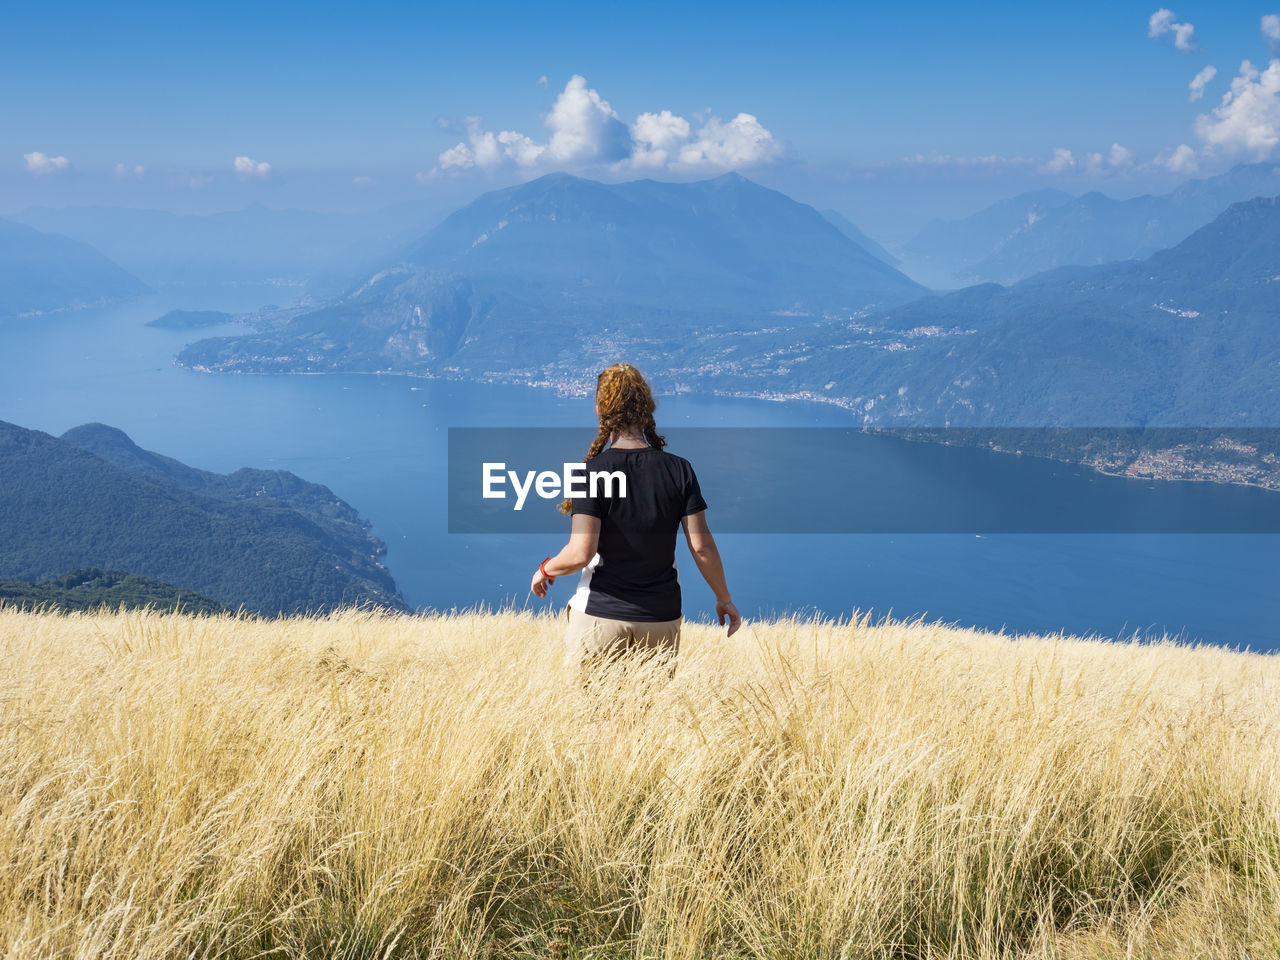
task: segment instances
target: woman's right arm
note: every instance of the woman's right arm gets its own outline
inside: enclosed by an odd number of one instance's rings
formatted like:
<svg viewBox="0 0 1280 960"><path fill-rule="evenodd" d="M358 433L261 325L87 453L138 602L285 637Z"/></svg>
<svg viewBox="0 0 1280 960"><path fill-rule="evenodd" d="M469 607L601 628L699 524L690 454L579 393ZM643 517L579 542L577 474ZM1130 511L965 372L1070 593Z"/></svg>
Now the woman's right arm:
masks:
<svg viewBox="0 0 1280 960"><path fill-rule="evenodd" d="M716 597L716 611L719 623L724 626L727 617L729 626L726 636L732 636L741 625L741 617L731 598L727 585L722 561L717 546L706 522L705 511L700 511L683 517L682 525L690 551L701 574Z"/></svg>

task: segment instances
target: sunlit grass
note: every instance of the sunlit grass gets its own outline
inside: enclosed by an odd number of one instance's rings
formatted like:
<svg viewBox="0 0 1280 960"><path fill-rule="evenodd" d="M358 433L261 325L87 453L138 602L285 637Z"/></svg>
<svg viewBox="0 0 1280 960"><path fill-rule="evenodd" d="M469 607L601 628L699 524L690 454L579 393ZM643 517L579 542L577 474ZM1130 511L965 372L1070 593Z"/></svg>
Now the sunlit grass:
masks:
<svg viewBox="0 0 1280 960"><path fill-rule="evenodd" d="M932 624L784 622L752 625L727 642L710 626L688 626L675 680L645 666L611 671L588 693L562 671L561 621L515 613L409 618L350 612L319 619L254 620L134 613L61 616L0 612L0 955L13 958L310 957L1255 957L1280 955L1280 667L1274 658L1201 648L997 636Z"/></svg>

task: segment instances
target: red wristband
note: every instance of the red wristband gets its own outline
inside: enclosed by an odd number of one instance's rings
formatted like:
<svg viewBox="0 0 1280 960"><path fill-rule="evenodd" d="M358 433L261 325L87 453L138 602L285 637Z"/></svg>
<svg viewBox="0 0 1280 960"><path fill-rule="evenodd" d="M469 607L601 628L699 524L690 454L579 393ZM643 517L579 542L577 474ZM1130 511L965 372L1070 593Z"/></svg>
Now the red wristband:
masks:
<svg viewBox="0 0 1280 960"><path fill-rule="evenodd" d="M556 578L548 573L545 569L545 564L552 559L549 555L540 564L538 568L540 572L550 583L554 583Z"/></svg>

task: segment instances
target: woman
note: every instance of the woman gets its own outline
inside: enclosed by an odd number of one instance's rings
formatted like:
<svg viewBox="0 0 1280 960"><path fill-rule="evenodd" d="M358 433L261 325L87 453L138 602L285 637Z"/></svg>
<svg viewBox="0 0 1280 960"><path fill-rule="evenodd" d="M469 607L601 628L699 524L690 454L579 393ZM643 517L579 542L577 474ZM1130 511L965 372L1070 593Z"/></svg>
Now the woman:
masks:
<svg viewBox="0 0 1280 960"><path fill-rule="evenodd" d="M590 496L562 502L560 512L573 515L569 542L556 556L545 559L532 577L531 591L543 598L556 578L582 571L578 587L569 602L568 655L581 666L631 652L675 658L682 619L680 585L675 563L676 530L682 526L693 560L715 595L717 619L731 637L742 623L727 587L721 558L705 518L706 505L690 462L664 451L666 440L657 433L653 414L656 406L650 387L637 369L623 362L605 369L597 379L596 403L599 431L587 454L587 471L621 471L626 477L626 496Z"/></svg>

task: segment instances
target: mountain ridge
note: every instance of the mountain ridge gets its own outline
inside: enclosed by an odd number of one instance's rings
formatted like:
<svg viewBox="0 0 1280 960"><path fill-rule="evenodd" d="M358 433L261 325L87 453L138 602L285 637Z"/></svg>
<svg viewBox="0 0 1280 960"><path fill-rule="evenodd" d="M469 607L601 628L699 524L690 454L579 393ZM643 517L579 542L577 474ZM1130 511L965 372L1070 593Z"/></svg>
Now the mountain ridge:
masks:
<svg viewBox="0 0 1280 960"><path fill-rule="evenodd" d="M200 341L179 353L179 362L202 370L285 371L373 370L438 374L446 364L471 371L520 367L556 359L565 343L578 343L592 353L622 339L640 338L673 345L700 330L755 331L795 316L816 321L914 299L927 290L858 245L814 209L735 174L689 183L638 180L610 185L565 174L553 174L486 194L452 214L341 297L314 311L281 315L260 334Z"/></svg>
<svg viewBox="0 0 1280 960"><path fill-rule="evenodd" d="M1034 219L997 240L979 227L1034 196L1030 193L993 205L963 220L931 224L906 246L908 254L938 270L952 270L954 280L964 283L994 281L1008 284L1059 266L1092 265L1146 258L1157 251L1173 246L1225 211L1231 204L1280 192L1280 163L1240 164L1219 175L1189 180L1168 193L1117 200L1096 190L1034 209Z"/></svg>
<svg viewBox="0 0 1280 960"><path fill-rule="evenodd" d="M0 320L29 317L81 309L134 298L152 292L146 284L91 245L59 234L46 232L12 220L0 219Z"/></svg>
<svg viewBox="0 0 1280 960"><path fill-rule="evenodd" d="M1180 243L1143 260L1088 267L1070 266L1043 272L1009 287L989 283L930 297L851 323L831 323L806 338L795 330L764 340L757 355L774 358L755 367L729 365L711 381L726 393L738 378L737 392L783 395L839 403L866 425L1117 426L1280 426L1280 199L1276 197L1239 202ZM705 367L712 361L702 354L694 360Z"/></svg>
<svg viewBox="0 0 1280 960"><path fill-rule="evenodd" d="M277 209L255 202L236 209L209 213L179 213L157 209L93 205L58 207L32 206L8 215L11 220L91 244L136 275L157 286L258 283L308 290L316 294L340 293L350 276L363 271L439 220L439 213L431 204L399 204L364 213L321 212L289 207Z"/></svg>
<svg viewBox="0 0 1280 960"><path fill-rule="evenodd" d="M863 248L874 257L896 268L901 268L902 260L889 252L848 218L835 209L825 209L819 211L821 215Z"/></svg>
<svg viewBox="0 0 1280 960"><path fill-rule="evenodd" d="M0 578L39 581L79 567L124 570L209 597L222 605L269 614L317 611L360 602L407 610L388 571L376 560L386 547L369 533L369 523L326 488L282 471L241 470L229 475L212 474L138 447L121 431L97 423L74 428L61 438L0 421L0 470L7 480L0 490Z"/></svg>

